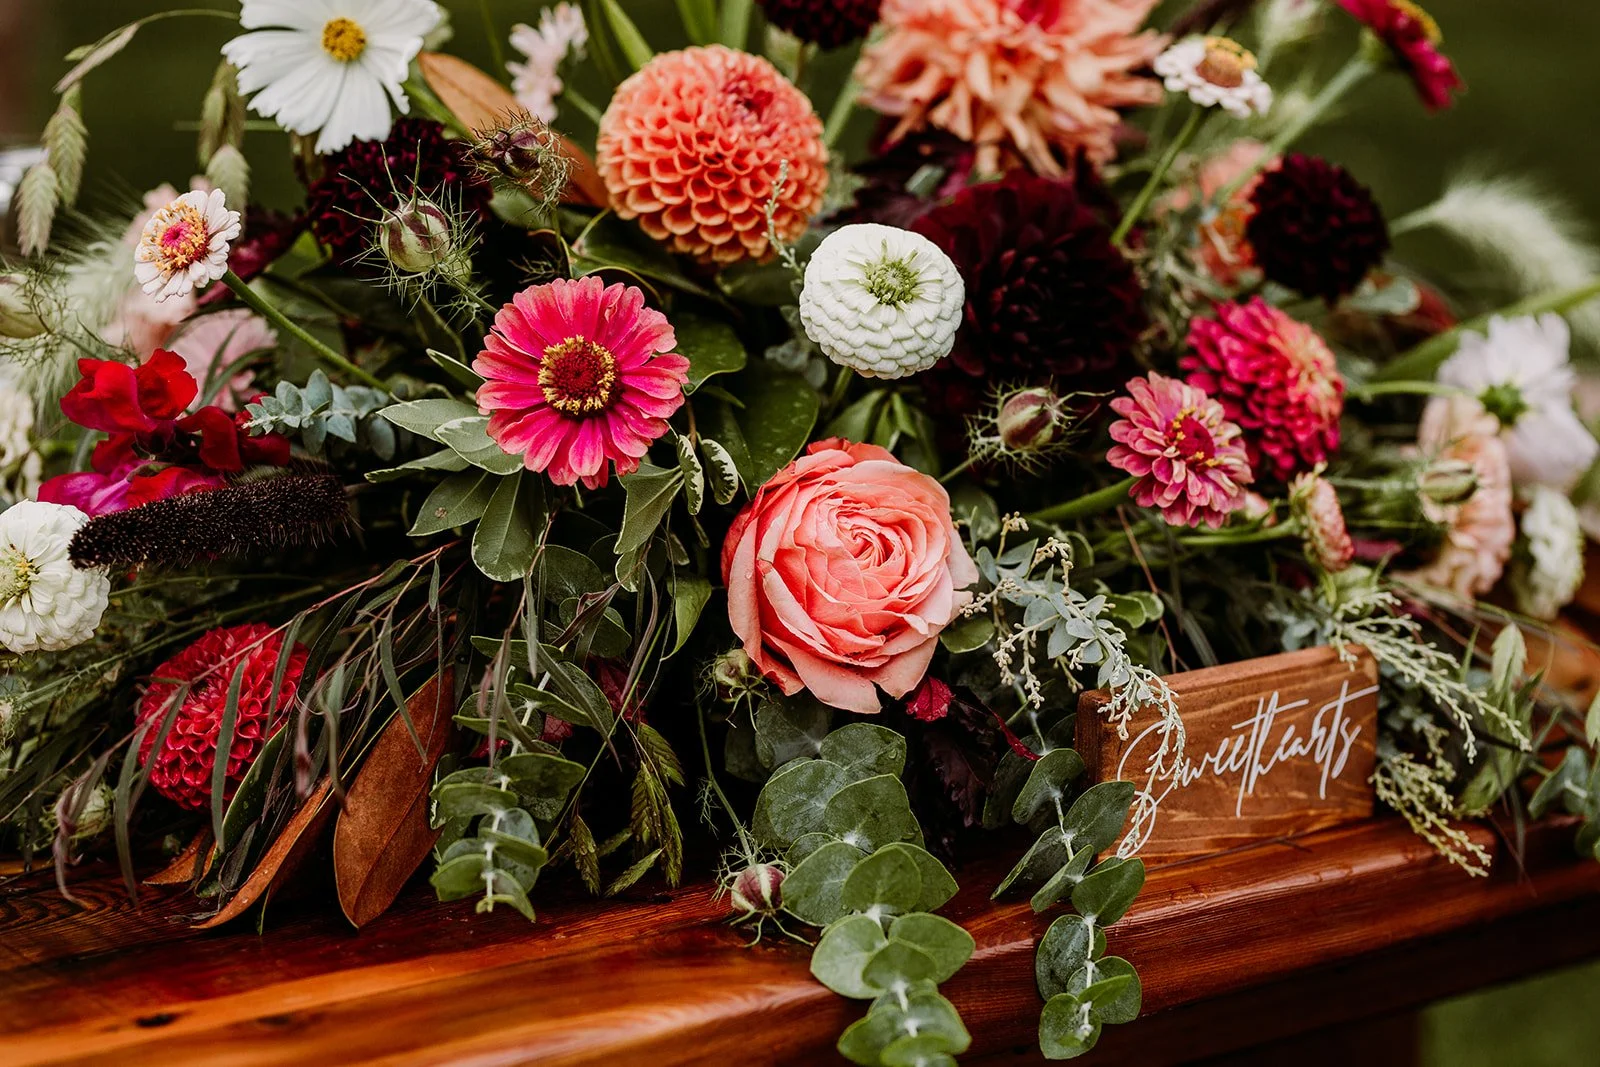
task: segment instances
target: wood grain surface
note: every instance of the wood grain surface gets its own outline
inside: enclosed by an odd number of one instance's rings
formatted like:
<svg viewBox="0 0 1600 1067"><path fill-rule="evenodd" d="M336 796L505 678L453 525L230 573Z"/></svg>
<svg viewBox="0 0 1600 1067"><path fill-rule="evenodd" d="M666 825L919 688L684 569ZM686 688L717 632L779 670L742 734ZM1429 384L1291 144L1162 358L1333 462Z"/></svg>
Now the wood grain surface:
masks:
<svg viewBox="0 0 1600 1067"><path fill-rule="evenodd" d="M47 873L15 877L0 887L0 1062L158 1064L450 1063L625 1064L836 1064L833 1041L865 1006L836 997L809 977L807 948L770 939L748 950L704 885L601 902L543 900L536 925L509 911L475 917L469 904L438 906L423 885L413 885L390 911L358 933L347 926L329 890L294 905L271 904L261 936L248 919L216 932L194 931L176 890L145 890L143 910L132 909L113 868L75 874L82 910L59 898ZM1572 858L1570 826L1536 827L1527 842L1524 877L1510 856L1501 855L1491 878L1468 879L1394 820L1376 820L1154 870L1133 913L1110 932L1111 950L1134 961L1143 975L1147 1019L1107 1031L1100 1063L1173 1064L1302 1029L1383 1012L1394 999L1425 997L1438 983L1501 979L1541 958L1540 946L1600 945L1586 930L1600 928L1600 865ZM964 891L946 908L978 941L974 959L946 988L975 1036L970 1063L1030 1062L1040 1002L1032 978L1034 945L1054 915L1034 916L1025 902L993 904L986 897L1005 867L998 861L957 871ZM1272 996L1307 977L1393 955L1400 967L1417 946L1439 941L1459 947L1442 974L1413 975L1390 990L1370 976L1357 988L1326 980L1320 1000L1298 1007ZM1469 952L1497 922L1520 921L1520 951ZM1263 999L1276 1006L1266 1017L1240 1007ZM1492 831L1479 829L1479 842L1503 854Z"/></svg>
<svg viewBox="0 0 1600 1067"><path fill-rule="evenodd" d="M1077 746L1094 781L1132 780L1142 791L1130 814L1129 831L1145 860L1210 854L1261 840L1300 834L1372 816L1375 798L1369 782L1376 758L1377 665L1369 654L1357 648L1353 664L1343 662L1336 651L1325 646L1168 676L1188 731L1185 768L1151 770L1159 742L1155 712L1139 712L1123 738L1100 714L1111 695L1103 690L1083 694L1076 731Z"/></svg>

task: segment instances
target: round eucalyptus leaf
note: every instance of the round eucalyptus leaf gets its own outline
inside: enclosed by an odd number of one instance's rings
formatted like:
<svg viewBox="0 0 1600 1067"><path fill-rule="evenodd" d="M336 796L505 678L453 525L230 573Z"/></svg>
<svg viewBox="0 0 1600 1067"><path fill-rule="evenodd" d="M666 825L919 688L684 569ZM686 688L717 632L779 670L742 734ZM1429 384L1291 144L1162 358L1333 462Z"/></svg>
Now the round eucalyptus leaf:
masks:
<svg viewBox="0 0 1600 1067"><path fill-rule="evenodd" d="M496 859L506 858L524 866L536 869L544 866L548 861L548 853L543 847L521 837L488 829L479 829L478 838L494 845Z"/></svg>
<svg viewBox="0 0 1600 1067"><path fill-rule="evenodd" d="M1115 781L1098 784L1088 789L1076 799L1067 813L1064 825L1074 838L1074 846L1089 843L1096 853L1103 851L1116 841L1125 823L1137 788L1132 782Z"/></svg>
<svg viewBox="0 0 1600 1067"><path fill-rule="evenodd" d="M921 892L915 904L908 910L922 912L934 912L953 897L958 889L958 885L943 864L923 847L907 842L897 842L883 847L880 852L892 850L903 852L916 862L921 879Z"/></svg>
<svg viewBox="0 0 1600 1067"><path fill-rule="evenodd" d="M1093 857L1093 849L1085 845L1077 851L1067 863L1053 874L1050 878L1034 895L1031 901L1032 910L1038 913L1069 896L1072 890L1082 879L1090 861Z"/></svg>
<svg viewBox="0 0 1600 1067"><path fill-rule="evenodd" d="M1107 957L1093 961L1094 983L1089 981L1091 968L1085 964L1072 976L1065 991L1077 995L1081 1001L1092 1001L1091 1014L1095 1020L1109 1024L1120 1024L1133 1021L1138 1017L1142 1002L1142 987L1135 968L1126 960L1120 957ZM1111 985L1115 981L1121 981L1120 985Z"/></svg>
<svg viewBox="0 0 1600 1067"><path fill-rule="evenodd" d="M478 842L457 842L471 846L462 853L441 864L429 879L441 901L454 900L480 892L485 888L484 874L490 863Z"/></svg>
<svg viewBox="0 0 1600 1067"><path fill-rule="evenodd" d="M891 923L889 930L891 942L898 940L917 946L933 959L937 969L930 977L938 984L947 981L970 959L975 947L974 939L963 927L945 918L925 913L912 913L900 916Z"/></svg>
<svg viewBox="0 0 1600 1067"><path fill-rule="evenodd" d="M1103 862L1074 887L1071 896L1073 906L1082 916L1094 918L1100 926L1110 926L1121 918L1132 905L1144 883L1145 869L1142 860L1137 859L1126 861L1112 859Z"/></svg>
<svg viewBox="0 0 1600 1067"><path fill-rule="evenodd" d="M513 808L519 805L519 799L516 793L482 784L467 782L441 784L435 791L436 808L435 821L461 816L488 814Z"/></svg>
<svg viewBox="0 0 1600 1067"><path fill-rule="evenodd" d="M782 908L802 921L822 928L843 916L849 910L841 902L841 895L847 879L863 860L863 855L859 849L840 841L832 841L823 844L795 866L781 884Z"/></svg>
<svg viewBox="0 0 1600 1067"><path fill-rule="evenodd" d="M790 699L763 701L754 715L756 754L767 768L776 769L796 758L814 758L822 754L823 744L831 719L831 711L819 702L803 694Z"/></svg>
<svg viewBox="0 0 1600 1067"><path fill-rule="evenodd" d="M871 723L858 722L848 724L829 733L821 743L821 756L844 767L854 781L880 775L892 775L898 777L904 770L906 751L906 738L894 731Z"/></svg>
<svg viewBox="0 0 1600 1067"><path fill-rule="evenodd" d="M867 851L875 851L883 845L902 840L917 840L920 836L918 825L911 812L905 788L896 776L880 775L855 782L838 789L826 802L823 828Z"/></svg>
<svg viewBox="0 0 1600 1067"><path fill-rule="evenodd" d="M955 1008L946 998L931 990L907 992L903 1008L899 997L889 994L874 1002L867 1015L846 1029L838 1043L838 1051L853 1062L865 1065L875 1065L882 1062L882 1053L891 1043L908 1036L926 1036L938 1039L933 1051L954 1055L966 1051L972 1041Z"/></svg>
<svg viewBox="0 0 1600 1067"><path fill-rule="evenodd" d="M1105 951L1105 935L1101 929L1088 923L1080 915L1063 915L1054 921L1040 941L1035 958L1036 981L1041 996L1047 1000L1059 994L1072 991L1072 979L1091 958L1097 958Z"/></svg>
<svg viewBox="0 0 1600 1067"><path fill-rule="evenodd" d="M1083 772L1085 764L1077 752L1070 748L1058 748L1047 753L1034 763L1026 781L1013 803L1012 810L1013 821L1026 823L1042 810L1063 797L1069 783Z"/></svg>
<svg viewBox="0 0 1600 1067"><path fill-rule="evenodd" d="M944 1050L944 1038L938 1035L919 1035L906 1035L896 1039L884 1048L880 1060L884 1067L955 1067L958 1061Z"/></svg>
<svg viewBox="0 0 1600 1067"><path fill-rule="evenodd" d="M863 973L868 962L887 941L879 922L863 915L850 915L835 922L825 930L812 955L810 971L823 985L839 995L855 999L871 999L883 990L866 984Z"/></svg>
<svg viewBox="0 0 1600 1067"><path fill-rule="evenodd" d="M788 850L785 856L786 861L793 867L798 865L824 845L838 840L835 836L829 833L820 831L803 834Z"/></svg>
<svg viewBox="0 0 1600 1067"><path fill-rule="evenodd" d="M752 818L752 830L764 846L774 849L785 850L803 835L831 828L825 814L835 796L848 783L848 776L838 765L822 760L802 760L793 763L773 776L762 789Z"/></svg>
<svg viewBox="0 0 1600 1067"><path fill-rule="evenodd" d="M982 824L985 829L996 830L1009 824L1012 805L1030 772L1033 762L1018 755L1013 751L1007 750L1002 756L994 774L985 802L982 817Z"/></svg>
<svg viewBox="0 0 1600 1067"><path fill-rule="evenodd" d="M844 910L865 912L875 908L895 914L906 912L913 908L921 894L921 879L917 864L911 856L885 847L860 860L849 873L842 886L840 900Z"/></svg>
<svg viewBox="0 0 1600 1067"><path fill-rule="evenodd" d="M893 990L923 980L938 981L939 966L936 960L920 947L891 937L865 963L862 974L863 983L877 992Z"/></svg>
<svg viewBox="0 0 1600 1067"><path fill-rule="evenodd" d="M1033 882L1044 878L1057 871L1073 857L1069 849L1072 840L1058 827L1050 827L1041 834L1012 869L1001 881L992 894L991 899L997 898L1018 881Z"/></svg>
<svg viewBox="0 0 1600 1067"><path fill-rule="evenodd" d="M1090 1051L1099 1039L1102 1025L1091 1018L1077 998L1069 993L1060 993L1050 998L1041 1013L1039 1033L1040 1050L1047 1059L1071 1059Z"/></svg>

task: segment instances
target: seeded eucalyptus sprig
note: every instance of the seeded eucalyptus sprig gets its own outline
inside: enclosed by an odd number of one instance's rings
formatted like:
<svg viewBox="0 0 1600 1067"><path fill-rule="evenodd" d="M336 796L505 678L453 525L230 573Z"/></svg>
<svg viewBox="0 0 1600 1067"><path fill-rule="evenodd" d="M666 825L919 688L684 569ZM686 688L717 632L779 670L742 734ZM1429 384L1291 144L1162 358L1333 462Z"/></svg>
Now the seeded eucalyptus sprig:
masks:
<svg viewBox="0 0 1600 1067"><path fill-rule="evenodd" d="M386 461L395 455L396 438L393 424L377 415L391 400L385 393L368 387L333 385L320 369L313 371L303 387L281 380L273 394L263 396L245 407L250 418L245 427L253 434L279 433L296 439L314 457L355 447Z"/></svg>

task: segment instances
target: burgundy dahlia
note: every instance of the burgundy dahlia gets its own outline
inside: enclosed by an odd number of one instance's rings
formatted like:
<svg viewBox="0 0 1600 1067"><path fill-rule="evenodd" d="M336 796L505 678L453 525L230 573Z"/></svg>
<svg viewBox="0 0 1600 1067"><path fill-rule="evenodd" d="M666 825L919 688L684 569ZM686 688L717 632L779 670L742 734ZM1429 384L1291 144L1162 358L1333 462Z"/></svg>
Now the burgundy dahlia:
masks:
<svg viewBox="0 0 1600 1067"><path fill-rule="evenodd" d="M972 185L921 217L913 227L951 256L967 287L964 323L951 356L922 377L931 401L942 413L969 414L997 387L1053 384L1060 393L1109 390L1124 382L1133 366L1132 349L1146 323L1140 286L1131 266L1112 243L1110 230L1072 183L1017 172L1000 182Z"/></svg>
<svg viewBox="0 0 1600 1067"><path fill-rule="evenodd" d="M396 207L414 194L436 198L469 215L486 216L492 190L471 159L471 147L466 141L447 139L442 124L424 119L406 118L397 121L386 141L356 141L327 159L324 176L309 188L307 211L314 234L330 251L336 263L347 266L361 258L374 245L376 224L386 210Z"/></svg>
<svg viewBox="0 0 1600 1067"><path fill-rule="evenodd" d="M806 42L814 43L825 49L831 49L862 37L878 22L881 0L760 0L768 22Z"/></svg>
<svg viewBox="0 0 1600 1067"><path fill-rule="evenodd" d="M1436 111L1451 106L1453 94L1464 88L1464 84L1450 61L1439 48L1442 36L1437 22L1417 4L1408 0L1337 0L1340 6L1361 22L1387 49L1395 65L1410 77L1426 107Z"/></svg>
<svg viewBox="0 0 1600 1067"><path fill-rule="evenodd" d="M1286 155L1278 168L1263 174L1250 200L1255 210L1246 227L1246 236L1255 253L1256 262L1269 280L1331 303L1356 289L1371 270L1381 264L1391 244L1384 215L1369 190L1341 167L1320 158L1299 154Z"/></svg>
<svg viewBox="0 0 1600 1067"><path fill-rule="evenodd" d="M136 716L140 725L149 724L141 740L140 761L151 765L149 782L157 791L183 807L200 811L211 803L212 777L222 722L235 672L242 672L233 737L227 756L225 801L231 795L272 730L285 719L301 679L308 653L299 643L290 652L276 706L269 722L274 677L283 637L265 624L256 623L211 630L152 672L150 685L140 702ZM160 751L151 755L173 700L182 699Z"/></svg>

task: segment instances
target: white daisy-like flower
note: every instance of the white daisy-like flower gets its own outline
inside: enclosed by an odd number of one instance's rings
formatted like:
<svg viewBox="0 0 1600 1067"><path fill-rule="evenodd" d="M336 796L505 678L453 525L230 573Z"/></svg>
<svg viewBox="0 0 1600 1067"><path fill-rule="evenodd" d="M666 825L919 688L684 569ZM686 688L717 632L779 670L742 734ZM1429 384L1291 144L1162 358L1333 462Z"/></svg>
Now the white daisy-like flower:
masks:
<svg viewBox="0 0 1600 1067"><path fill-rule="evenodd" d="M513 77L512 89L517 101L531 113L545 123L552 123L559 114L555 99L564 90L564 84L559 74L560 65L572 54L581 55L588 41L588 31L581 11L576 5L564 1L542 11L537 28L523 23L514 24L510 36L510 45L526 57L526 62L508 62L505 67Z"/></svg>
<svg viewBox="0 0 1600 1067"><path fill-rule="evenodd" d="M249 32L226 43L222 54L239 69L238 82L241 93L255 93L250 108L298 135L319 134L314 148L321 155L339 150L355 139L381 140L388 136L392 122L391 105L403 114L410 105L402 86L411 63L443 15L433 0L242 0L240 22Z"/></svg>
<svg viewBox="0 0 1600 1067"><path fill-rule="evenodd" d="M0 514L0 646L19 654L40 651L57 651L76 646L92 637L107 607L111 582L103 571L79 569L69 558L69 545L74 535L88 520L88 516L73 506L23 500Z"/></svg>
<svg viewBox="0 0 1600 1067"><path fill-rule="evenodd" d="M855 224L838 229L819 244L806 268L798 306L806 334L834 362L868 377L898 378L928 369L951 351L962 317L965 297L963 280L950 258L926 237L906 230L878 224Z"/></svg>
<svg viewBox="0 0 1600 1067"><path fill-rule="evenodd" d="M1265 113L1272 107L1273 91L1256 70L1257 62L1254 55L1231 39L1214 36L1192 36L1179 41L1156 58L1152 66L1156 74L1162 77L1167 91L1186 93L1192 102L1201 107L1219 106L1237 118L1244 119Z"/></svg>
<svg viewBox="0 0 1600 1067"><path fill-rule="evenodd" d="M1516 486L1545 485L1567 493L1600 456L1600 445L1573 410L1572 395L1576 377L1569 360L1570 330L1558 314L1512 318L1491 317L1486 334L1465 333L1455 354L1440 367L1438 381L1470 392L1500 423Z"/></svg>
<svg viewBox="0 0 1600 1067"><path fill-rule="evenodd" d="M1511 586L1521 612L1539 619L1551 619L1573 598L1584 577L1583 551L1584 535L1577 510L1564 493L1544 486L1535 486L1528 495L1528 505L1521 518L1521 537L1517 546L1511 576Z"/></svg>
<svg viewBox="0 0 1600 1067"><path fill-rule="evenodd" d="M135 253L135 277L144 293L159 301L185 296L226 274L231 241L241 234L240 213L227 208L222 190L196 191L181 195L156 212L145 225Z"/></svg>

